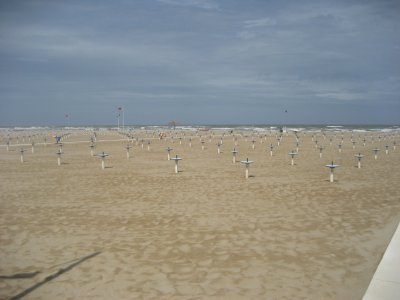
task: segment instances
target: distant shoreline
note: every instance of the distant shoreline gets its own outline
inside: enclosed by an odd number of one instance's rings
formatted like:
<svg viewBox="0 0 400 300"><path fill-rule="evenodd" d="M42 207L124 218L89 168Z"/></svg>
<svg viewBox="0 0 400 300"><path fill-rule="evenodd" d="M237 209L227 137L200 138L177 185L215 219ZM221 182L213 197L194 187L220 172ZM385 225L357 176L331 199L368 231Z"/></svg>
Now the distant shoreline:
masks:
<svg viewBox="0 0 400 300"><path fill-rule="evenodd" d="M179 125L174 128L167 125L140 125L125 125L123 129L122 126L110 125L99 125L77 126L18 126L0 127L0 130L5 131L19 131L32 130L36 131L49 130L123 130L127 131L148 130L182 130L186 131L209 130L219 130L231 131L233 130L263 132L284 130L282 131L303 131L307 132L318 131L350 131L359 132L378 131L385 132L400 131L400 125L370 124L358 124L354 125L344 124L290 124L286 125L276 124L255 124L251 125L245 124L229 124Z"/></svg>

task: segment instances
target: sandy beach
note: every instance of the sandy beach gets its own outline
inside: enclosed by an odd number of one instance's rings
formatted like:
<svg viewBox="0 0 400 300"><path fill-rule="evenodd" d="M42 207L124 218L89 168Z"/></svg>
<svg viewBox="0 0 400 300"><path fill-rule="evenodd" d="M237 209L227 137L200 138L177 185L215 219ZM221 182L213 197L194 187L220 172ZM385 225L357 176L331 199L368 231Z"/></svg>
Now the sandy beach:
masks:
<svg viewBox="0 0 400 300"><path fill-rule="evenodd" d="M400 219L400 149L393 150L393 141L400 145L399 133L354 133L355 150L351 141L351 131L343 134L342 151L338 150L342 133L299 133L299 152L292 167L289 152L297 149L294 133L283 134L279 147L276 139L279 133L234 132L238 145L234 144L234 135L224 131L204 132L168 131L163 139L159 139L157 132L134 131L129 160L126 155L127 137L111 131L98 132L95 153L106 152L105 169L101 169L101 159L90 155L90 133L76 130L64 140L61 166L57 165L57 146L49 131L47 145L43 145L43 136L36 137L34 153L27 138L18 142L25 145L24 163L20 162L20 149L14 136L7 152L4 134L0 143L0 275L40 272L30 278L16 279L0 278L0 299L9 299L87 255L99 253L68 270L29 293L22 299L320 299L361 299ZM232 151L235 146L238 160L252 159L249 179L245 178L245 165L232 162ZM172 147L171 156L180 155L179 174L174 174L174 161L167 161L167 146ZM329 169L324 166L332 161L341 166L335 170L335 182L329 183ZM358 169L355 154L363 153L362 168ZM321 159L314 140L324 147ZM372 150L376 147L380 149L376 161ZM223 136L220 155L216 150ZM274 148L272 157L269 150L272 143ZM17 134L28 136L27 132Z"/></svg>

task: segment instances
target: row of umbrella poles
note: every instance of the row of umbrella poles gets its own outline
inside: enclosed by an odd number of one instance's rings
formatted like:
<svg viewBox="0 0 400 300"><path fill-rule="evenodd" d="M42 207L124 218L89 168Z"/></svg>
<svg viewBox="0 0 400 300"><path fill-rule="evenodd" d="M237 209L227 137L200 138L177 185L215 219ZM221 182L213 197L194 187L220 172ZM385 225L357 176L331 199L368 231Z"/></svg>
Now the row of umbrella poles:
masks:
<svg viewBox="0 0 400 300"><path fill-rule="evenodd" d="M168 151L168 160L171 160L175 162L175 173L179 173L178 165L179 161L183 159L177 155L174 157L170 157L170 151L174 149L168 147L166 150ZM245 178L248 179L249 177L249 166L255 162L248 159L239 162L245 165ZM105 170L105 159L110 155L104 152L94 155L92 151L92 156L97 156L101 158L101 168ZM331 173L330 174L330 182L334 182L334 169L340 166L333 163L333 160L331 164L324 166L330 168ZM58 166L61 166L61 158L64 153L61 148L56 152L57 158L57 162ZM364 155L358 154L356 156L358 160L358 168L361 168L361 160ZM20 151L21 155L21 163L25 162L24 161L24 153L26 150L22 148ZM292 156L291 165L294 165L294 156L298 154L292 152L288 154ZM235 150L233 150L233 162L236 163L236 154L239 153ZM127 151L127 156L129 159L129 151ZM127 149L130 148L128 144ZM91 146L91 152L93 149Z"/></svg>
<svg viewBox="0 0 400 300"><path fill-rule="evenodd" d="M102 152L95 155L94 153L95 143L94 145L95 138L91 137L91 144L89 147L91 152L91 156L97 156L101 158L101 165L102 169L105 169L105 158L109 156L109 154ZM173 149L169 147L167 148L168 156L168 160L172 160L175 161L175 173L178 173L178 162L183 159L177 156L171 158L170 153ZM56 153L57 157L57 163L59 167L61 164L61 158L64 153L62 149L62 143L56 143L60 147ZM245 177L249 179L249 166L254 162L247 159L244 161L239 161L246 166L245 171ZM333 173L335 168L340 166L333 163L329 165L325 165L331 169L330 181L333 182ZM298 147L299 143L297 141L297 152L293 151L288 153L291 157L291 165L294 165L294 159L297 154L298 156ZM358 159L358 168L361 168L361 159L365 156L360 153L354 156ZM129 160L130 157L130 149L133 147L128 143L125 148L127 149L126 155ZM234 148L232 152L233 156L233 163L236 163L236 154L239 152ZM20 152L21 154L21 162L24 163L24 155L25 149L21 148ZM380 149L377 148L373 149L375 160L377 159L377 156ZM270 150L270 155L273 156L273 146L271 143ZM218 154L220 154L220 147L223 143L218 143ZM320 145L320 157L322 157L322 149L324 148ZM202 149L204 149L204 141L200 141L202 142ZM32 153L34 153L34 146L32 143ZM388 148L386 145L386 154L388 154ZM394 141L393 149L395 149L396 145ZM254 148L254 140L253 142L253 150ZM142 149L143 147L143 141L142 143Z"/></svg>
<svg viewBox="0 0 400 300"><path fill-rule="evenodd" d="M292 166L294 163L294 156L298 154L299 150L299 145L300 139L296 133L296 152L292 151L292 152L288 154L292 156L291 162ZM319 155L321 159L324 148L322 145L318 145L318 140L315 135L312 135L312 140L315 144L315 147L319 149ZM221 148L223 141L224 136L225 135L221 136L221 141L217 143L217 153L220 154L221 152ZM342 135L342 140L340 144L338 144L338 150L341 154L344 141L344 137ZM205 148L205 141L201 136L199 137L202 149L203 151ZM378 153L381 149L375 148L373 150L375 159L377 159ZM277 137L277 145L279 146L283 138L282 134L281 136L276 135ZM274 146L271 143L270 150L270 155L273 155ZM351 140L354 150L355 148L356 142L352 136ZM386 143L385 151L387 155L389 150L389 145ZM256 141L253 137L252 147L254 151ZM233 135L233 139L235 143L235 146L237 146L237 137ZM396 148L396 141L393 141L393 150L397 149ZM190 148L192 145L192 138L189 138L189 142ZM128 136L132 143L134 138L132 136ZM364 137L363 144L365 148L366 145L366 140ZM179 143L182 144L182 137L179 137ZM147 147L150 151L150 141L148 141L148 145ZM144 147L144 141L142 138L142 150ZM213 137L214 136L210 136L209 139L210 143ZM330 138L330 146L332 146L332 138ZM173 143L174 138L171 136L171 140ZM136 144L138 144L138 138L136 138ZM326 139L326 135L323 135L324 139ZM359 136L360 141L362 136ZM247 135L246 137L245 141L247 141ZM381 140L380 136L378 140ZM266 135L263 136L266 138ZM382 138L385 139L386 137Z"/></svg>
<svg viewBox="0 0 400 300"><path fill-rule="evenodd" d="M292 165L294 156L298 154L299 150L299 144L297 141L296 146L296 152L294 152L294 150L290 153L288 154L292 156ZM378 148L374 148L373 150L375 159L377 159L378 155L378 152L381 150ZM274 147L272 143L269 148L270 156L273 156ZM325 148L321 146L317 149L319 149L319 154L320 158L322 158L322 154L324 149ZM221 152L221 148L222 144L218 142L217 147L217 153L220 154ZM92 138L92 143L90 147L91 149L91 155L93 156L94 145L94 141ZM129 149L132 147L128 144L126 147L127 151L127 157L129 160ZM389 150L387 144L385 147L385 153L388 154ZM36 144L32 143L32 153L34 153L35 145ZM147 150L150 151L150 142L148 142ZM202 150L204 150L204 141L201 141L202 146ZM393 149L394 150L396 149L396 145L394 142ZM341 153L341 147L339 147L339 153ZM143 141L142 144L142 150L144 146L144 145ZM8 144L7 146L7 151L9 151ZM20 151L25 153L25 150ZM254 148L254 143L253 145L253 150ZM233 153L236 150L234 149ZM60 144L62 143L58 143L56 144Z"/></svg>
<svg viewBox="0 0 400 300"><path fill-rule="evenodd" d="M221 141L217 143L217 153L220 154L221 152L221 148L223 144L223 141L221 137ZM321 159L324 148L322 145L319 145L319 155ZM206 142L200 138L200 142L202 150L206 149L205 148L205 144ZM270 151L270 155L273 156L273 152L274 148L273 144L271 144L269 149ZM299 150L299 139L297 139L296 146L296 151L298 154ZM377 153L381 150L377 148L373 149L375 153L375 160L377 156ZM340 154L342 151L342 144L338 144L338 150ZM141 142L141 146L143 151L145 142L142 138ZM150 141L147 141L147 150L150 151ZM252 140L252 148L254 151L255 147L255 140ZM386 144L385 149L386 154L388 154L389 148L388 144L387 146ZM393 145L393 150L397 149L396 148L396 143L394 140ZM189 142L189 146L192 147L192 140L190 137ZM278 139L277 144L277 146L280 146L281 139ZM318 142L319 141L315 140L316 149L318 146ZM140 142L136 139L136 146ZM235 139L235 146L237 146L237 139ZM132 138L128 139L133 143L133 138L131 139ZM353 142L353 149L355 149L355 146ZM290 155L296 155L296 153L292 154ZM182 144L181 142L180 140L180 144ZM365 147L365 142L364 145Z"/></svg>
<svg viewBox="0 0 400 300"><path fill-rule="evenodd" d="M56 153L56 154L58 158L58 165L61 165L60 161L61 159L61 155L63 154L62 147L62 143L58 143L56 144L60 147ZM292 150L292 151L288 153L291 157L291 165L294 165L294 160L295 156L299 154L298 148L297 147L297 151ZM129 143L125 146L127 159L131 158L130 157L130 150L132 147ZM374 147L373 151L375 160L377 160L380 149ZM91 156L95 156L94 153L95 144L92 142L90 146L89 145ZM232 152L233 156L233 163L237 162L236 161L236 155L238 152L235 147ZM24 162L24 152L26 152L27 151L23 148L22 147L20 151L21 155L21 162ZM363 155L360 153L355 156L358 158L358 163L360 169L361 161ZM173 149L167 146L166 150L168 153L168 160L170 160L170 153ZM274 148L272 144L270 146L270 156L273 156L273 150ZM319 148L320 152L320 156L322 159L322 152L323 148L321 147ZM218 154L220 154L220 144L218 144ZM105 156L103 157L109 156L104 154L104 151L101 157ZM32 153L34 153L34 148L32 148ZM388 150L386 148L386 154L388 154ZM99 157L99 154L95 155Z"/></svg>
<svg viewBox="0 0 400 300"><path fill-rule="evenodd" d="M70 135L70 133L65 133L67 134L62 134L54 136L54 138L64 140L62 139ZM192 137L179 137L179 143L182 144L182 139L189 139L190 146L192 146ZM280 136L276 135L277 139L276 137L278 147L284 137L281 134ZM312 140L315 144L316 149L318 146L318 141L317 136L313 135ZM204 150L204 146L205 142L204 140L204 136L198 136L202 145L202 149ZM134 138L133 136L126 134L122 135L129 140L133 142ZM343 136L341 142L338 146L339 152L341 152L344 142ZM221 146L225 137L224 133L220 138L220 142L218 142L218 146ZM297 144L296 148L298 149L300 140L299 136L296 133L296 144ZM238 141L236 136L231 136L235 142L235 146L237 146ZM253 137L252 147L254 151L256 141ZM96 134L94 133L91 138L92 142L96 140ZM352 137L351 141L353 145L354 150L356 142ZM267 134L260 137L261 141L267 138ZM396 141L393 141L393 149L397 148L396 147ZM208 137L210 142L216 136L212 136ZM6 143L8 151L10 144L10 140ZM147 147L149 151L150 145L150 141L147 141ZM144 139L141 140L142 146L142 150L144 147ZM388 151L389 145L387 144L385 145L386 151ZM366 145L366 140L364 136L363 144ZM136 143L137 145L140 139L136 138ZM32 152L34 148L34 142L32 142ZM332 138L330 138L330 144L332 147ZM172 142L174 141L174 137L170 137ZM48 144L46 138L44 144ZM244 136L247 143L247 136ZM244 135L239 135L242 137ZM387 137L385 136L383 140ZM381 141L381 138L378 139ZM392 136L389 137L392 138ZM358 138L361 139L361 137Z"/></svg>
<svg viewBox="0 0 400 300"><path fill-rule="evenodd" d="M278 133L272 134L256 134L248 135L240 133L234 134L232 133L228 134L222 133L220 136L222 142L225 137L231 136L237 143L237 138L240 137L245 138L246 142L251 138L253 139L253 145L255 141L254 138L264 139L266 140L268 136L271 137L275 136L279 143L279 141L288 136L288 134L283 135ZM360 135L356 136L352 135L351 136L350 140L355 146L357 138L360 142L363 137L364 147L367 140L365 139L368 137L373 140L379 140L379 142L383 140L389 140L396 136L394 135L386 135L375 137L371 135ZM318 138L329 139L332 145L333 140L340 138L340 134L335 133L333 134L328 134L324 132L318 134L313 134L310 139L318 144ZM16 136L14 139L25 141L26 137L29 141L44 135L42 134L33 134L35 135L21 136L23 137ZM174 136L172 135L164 139L165 140L170 139L173 143L177 138L181 144L182 140L187 138L191 139L193 137L188 137L184 132L183 136ZM218 136L213 133L208 137L199 133L195 136L201 139L205 139L209 138L209 142L210 141ZM130 139L134 139L134 136L130 133L124 133L118 132L119 135L124 136ZM54 136L55 138L69 135L72 133L58 133ZM300 139L299 132L293 132L298 141ZM341 138L341 143L345 143L345 137L342 133ZM10 143L13 138L14 137L8 136L7 143ZM92 136L96 137L96 132L89 132ZM153 133L153 137L155 137L155 133ZM303 132L304 136L307 133ZM44 140L47 140L46 136Z"/></svg>

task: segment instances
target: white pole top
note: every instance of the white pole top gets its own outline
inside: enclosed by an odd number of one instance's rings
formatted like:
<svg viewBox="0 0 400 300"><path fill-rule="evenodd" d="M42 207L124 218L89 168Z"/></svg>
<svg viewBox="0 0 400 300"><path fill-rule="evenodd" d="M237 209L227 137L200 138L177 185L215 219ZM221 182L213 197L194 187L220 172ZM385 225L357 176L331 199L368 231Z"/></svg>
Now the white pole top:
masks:
<svg viewBox="0 0 400 300"><path fill-rule="evenodd" d="M103 153L96 155L103 158L104 158L110 155L104 152L101 152Z"/></svg>
<svg viewBox="0 0 400 300"><path fill-rule="evenodd" d="M339 165L334 164L332 160L332 163L329 165L324 166L332 169L333 169L337 167L339 167Z"/></svg>
<svg viewBox="0 0 400 300"><path fill-rule="evenodd" d="M177 160L181 160L183 159L177 156L179 155L176 155L176 157L169 158L172 160L179 161Z"/></svg>
<svg viewBox="0 0 400 300"><path fill-rule="evenodd" d="M238 151L234 148L232 152L233 153L238 153Z"/></svg>
<svg viewBox="0 0 400 300"><path fill-rule="evenodd" d="M242 164L244 164L248 165L254 163L254 161L249 161L247 157L246 161L241 161Z"/></svg>

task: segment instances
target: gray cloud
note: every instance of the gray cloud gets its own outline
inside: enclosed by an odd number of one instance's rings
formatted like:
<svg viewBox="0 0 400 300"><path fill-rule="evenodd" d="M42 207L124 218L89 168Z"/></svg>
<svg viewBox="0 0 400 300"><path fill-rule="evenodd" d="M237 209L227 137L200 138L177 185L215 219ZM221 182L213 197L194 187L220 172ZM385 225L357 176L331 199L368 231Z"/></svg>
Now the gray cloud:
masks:
<svg viewBox="0 0 400 300"><path fill-rule="evenodd" d="M400 110L399 96L400 73L400 40L398 36L400 21L395 17L399 10L396 1L332 2L308 1L304 2L252 1L247 2L186 0L130 1L113 2L101 1L80 1L58 2L50 1L12 2L0 8L0 125L27 124L62 124L65 113L69 113L76 123L114 123L116 107L123 105L127 112L126 121L133 123L164 123L179 114L182 121L189 123L218 123L321 122L320 113L328 109L334 113L330 122L399 122L394 112ZM284 116L280 113L288 108L296 110L296 115ZM359 115L360 109L367 113Z"/></svg>
<svg viewBox="0 0 400 300"><path fill-rule="evenodd" d="M181 6L188 7L192 7L204 9L213 10L219 9L219 6L216 1L210 0L157 0L161 3L171 5Z"/></svg>

